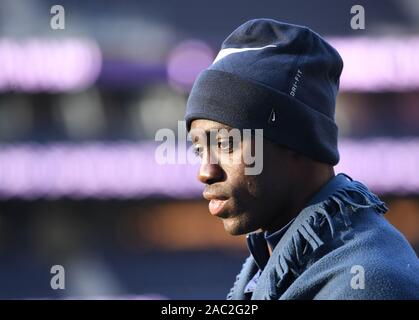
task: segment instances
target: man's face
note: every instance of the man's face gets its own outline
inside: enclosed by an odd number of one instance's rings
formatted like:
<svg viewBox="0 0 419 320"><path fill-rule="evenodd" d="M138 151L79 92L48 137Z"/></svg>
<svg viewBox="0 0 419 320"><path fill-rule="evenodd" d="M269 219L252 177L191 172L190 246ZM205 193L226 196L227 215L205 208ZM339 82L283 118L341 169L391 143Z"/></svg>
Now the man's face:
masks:
<svg viewBox="0 0 419 320"><path fill-rule="evenodd" d="M209 207L211 213L222 219L226 231L233 235L245 234L259 229L272 230L283 225L291 219L286 213L293 206L290 195L294 192L293 188L296 169L293 163L293 154L288 150L275 145L263 138L263 155L256 155L260 157L263 156L263 171L258 175L245 175L246 164L242 161L231 161L234 157L242 159L245 154L255 150L255 143L259 143L254 138L244 139L233 145L227 134L215 134L215 145L210 145L209 140L210 133L218 132L222 129L232 130L229 126L210 120L199 119L193 121L191 125L191 133L195 148L202 160L199 172L198 179L206 186L203 194L206 199L210 200Z"/></svg>

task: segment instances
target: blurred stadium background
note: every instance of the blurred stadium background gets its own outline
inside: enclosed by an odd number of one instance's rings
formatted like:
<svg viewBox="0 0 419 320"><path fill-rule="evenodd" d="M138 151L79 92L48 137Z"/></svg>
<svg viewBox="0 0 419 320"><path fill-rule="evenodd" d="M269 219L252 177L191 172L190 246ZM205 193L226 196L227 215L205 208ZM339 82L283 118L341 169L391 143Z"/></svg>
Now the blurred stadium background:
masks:
<svg viewBox="0 0 419 320"><path fill-rule="evenodd" d="M368 185L386 201L390 209L387 218L402 231L419 253L419 0L347 1L291 1L275 0L253 1L138 1L0 0L0 298L95 298L99 297L193 299L224 299L247 252L244 237L232 237L225 234L221 223L209 215L206 201L201 200L201 187L195 179L197 167L188 165L157 165L154 160L155 134L159 128L177 128L177 121L182 120L189 90L198 72L210 64L225 37L247 19L266 17L309 26L330 40L340 51L345 62L337 108L337 118L340 128L341 163L335 170L345 172ZM350 29L350 8L355 4L363 4L366 14L366 30ZM64 265L66 272L66 290L52 290L50 268L56 264ZM59 3L65 7L65 30L51 30L50 7Z"/></svg>

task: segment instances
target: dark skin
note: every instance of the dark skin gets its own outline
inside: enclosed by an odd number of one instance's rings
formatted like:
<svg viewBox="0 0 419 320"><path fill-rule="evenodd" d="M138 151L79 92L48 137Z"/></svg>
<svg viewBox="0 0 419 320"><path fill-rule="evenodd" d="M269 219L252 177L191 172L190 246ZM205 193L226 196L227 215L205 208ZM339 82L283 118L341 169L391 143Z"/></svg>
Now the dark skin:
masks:
<svg viewBox="0 0 419 320"><path fill-rule="evenodd" d="M335 175L333 166L315 161L307 157L277 145L264 138L263 143L263 171L258 175L245 175L244 170L247 165L242 161L236 164L229 160L233 155L240 156L254 147L254 139L243 139L238 145L229 145L227 136L217 136L217 142L214 146L204 145L202 137L203 133L207 133L211 130L233 129L221 123L204 119L197 119L192 122L191 129L192 139L202 159L198 179L205 185L204 196L207 200L218 199L227 201L218 217L222 219L225 230L232 235L240 235L259 230L274 232L285 225L300 212L315 193ZM216 157L217 163L210 163L210 157ZM198 130L198 134L193 133Z"/></svg>

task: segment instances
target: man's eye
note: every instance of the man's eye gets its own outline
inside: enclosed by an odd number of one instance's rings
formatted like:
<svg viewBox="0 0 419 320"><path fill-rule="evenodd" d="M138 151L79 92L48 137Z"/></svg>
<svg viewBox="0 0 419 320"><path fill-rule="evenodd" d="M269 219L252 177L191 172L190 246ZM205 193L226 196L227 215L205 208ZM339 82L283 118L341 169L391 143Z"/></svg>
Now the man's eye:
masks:
<svg viewBox="0 0 419 320"><path fill-rule="evenodd" d="M198 157L202 157L203 149L201 146L194 146L194 154Z"/></svg>
<svg viewBox="0 0 419 320"><path fill-rule="evenodd" d="M224 140L219 140L217 144L218 148L224 151L229 151L229 152L233 151L234 146L233 143L233 139L222 139Z"/></svg>

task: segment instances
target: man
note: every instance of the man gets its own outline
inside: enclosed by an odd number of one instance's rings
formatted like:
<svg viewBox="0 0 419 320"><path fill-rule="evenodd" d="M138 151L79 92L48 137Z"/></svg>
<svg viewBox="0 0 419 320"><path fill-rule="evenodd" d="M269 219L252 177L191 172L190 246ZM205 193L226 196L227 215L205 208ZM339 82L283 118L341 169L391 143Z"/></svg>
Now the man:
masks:
<svg viewBox="0 0 419 320"><path fill-rule="evenodd" d="M386 221L383 215L387 210L385 204L362 184L343 174L335 175L333 167L340 161L337 146L337 127L334 120L335 104L343 64L338 52L316 33L307 28L266 19L250 20L238 28L226 39L214 63L197 78L188 100L185 119L198 153L202 158L198 179L206 186L203 195L209 201L209 211L222 220L226 231L233 235L248 234L247 242L250 253L227 298L232 299L419 299L419 263L416 255L404 237ZM263 129L263 170L257 175L246 174L247 163L230 160L242 158L260 143L255 134L234 144L228 133L234 129Z"/></svg>

